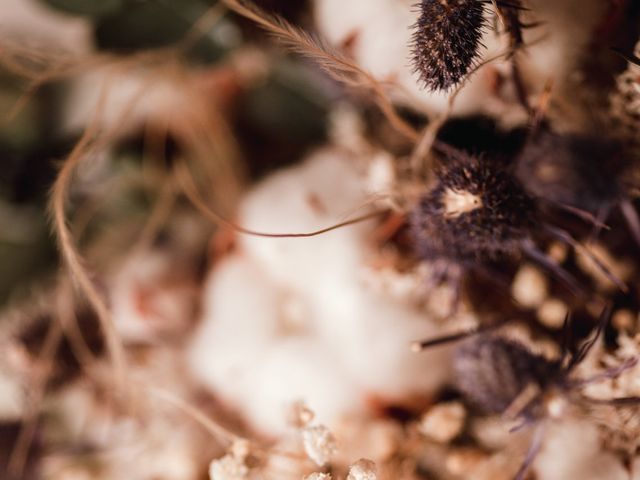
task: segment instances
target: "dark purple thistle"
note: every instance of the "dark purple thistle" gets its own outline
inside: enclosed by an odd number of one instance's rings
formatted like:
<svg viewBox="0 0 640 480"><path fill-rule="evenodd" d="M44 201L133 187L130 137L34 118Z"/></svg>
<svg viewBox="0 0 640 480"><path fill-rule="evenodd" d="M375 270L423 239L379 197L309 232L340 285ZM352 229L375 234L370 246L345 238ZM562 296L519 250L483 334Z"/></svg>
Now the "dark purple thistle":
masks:
<svg viewBox="0 0 640 480"><path fill-rule="evenodd" d="M619 142L598 135L557 134L544 129L535 135L522 152L517 161L516 173L532 194L595 213L603 206L610 206L619 202L624 193L624 188L620 181L629 163L628 156Z"/></svg>
<svg viewBox="0 0 640 480"><path fill-rule="evenodd" d="M510 166L491 158L477 158L438 141L433 147L443 158L436 171L436 184L420 199L410 216L411 233L415 251L420 258L431 261L442 260L454 266L485 271L492 261L517 261L524 255L549 270L577 295L584 295L584 290L570 274L537 247L536 240L541 233L562 242L588 255L603 273L623 291L627 290L626 285L608 270L606 266L567 232L542 220L542 206L546 201L529 193L516 177Z"/></svg>
<svg viewBox="0 0 640 480"><path fill-rule="evenodd" d="M484 2L476 0L422 0L419 5L420 15L417 23L413 26L412 53L412 61L416 73L418 73L423 84L429 91L448 91L462 81L477 62L483 31L486 25L484 17Z"/></svg>
<svg viewBox="0 0 640 480"><path fill-rule="evenodd" d="M495 335L482 335L463 343L456 349L453 363L457 387L468 401L486 413L495 414L504 413L524 390L531 384L543 390L557 379L561 371L561 364L535 354L518 342Z"/></svg>
<svg viewBox="0 0 640 480"><path fill-rule="evenodd" d="M493 334L484 333L468 339L456 349L453 363L456 387L469 403L489 414L506 415L521 422L516 428L534 425L536 429L528 453L514 479L519 480L523 479L541 447L543 435L543 418L557 418L565 414L565 406L569 404L586 407L605 404L615 406L640 406L640 397L617 398L605 400L593 399L584 395L581 390L588 384L616 377L637 363L637 358L631 358L619 365L586 379L577 379L573 374L574 370L585 358L600 336L610 318L612 310L608 307L603 310L594 334L572 353L565 349L560 359L550 360L534 353L522 343ZM568 332L568 321L565 325L565 332Z"/></svg>
<svg viewBox="0 0 640 480"><path fill-rule="evenodd" d="M596 134L588 135L565 134L561 135L546 130L537 134L522 152L517 161L516 173L531 193L549 201L574 207L594 214L600 222L606 222L614 208L619 208L636 243L640 246L640 220L629 194L630 190L637 186L628 180L633 180L634 159L620 141Z"/></svg>
<svg viewBox="0 0 640 480"><path fill-rule="evenodd" d="M535 201L524 189L519 182L501 163L488 159L479 159L457 151L448 153L446 164L436 169L437 183L420 201L411 217L411 226L417 252L423 259L444 258L463 263L498 260L519 255L522 243L529 235L532 228L536 225L538 213Z"/></svg>

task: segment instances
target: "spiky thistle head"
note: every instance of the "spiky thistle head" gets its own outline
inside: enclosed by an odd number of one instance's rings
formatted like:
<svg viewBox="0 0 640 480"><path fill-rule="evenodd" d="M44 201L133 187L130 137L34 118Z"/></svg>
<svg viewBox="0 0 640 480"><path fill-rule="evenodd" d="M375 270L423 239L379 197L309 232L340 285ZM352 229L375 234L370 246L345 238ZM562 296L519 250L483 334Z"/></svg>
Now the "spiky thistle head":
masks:
<svg viewBox="0 0 640 480"><path fill-rule="evenodd" d="M522 241L530 236L530 232L537 220L537 203L523 188L504 164L491 159L479 159L451 149L446 156L446 161L437 171L437 183L419 202L411 217L412 234L417 253L424 258L447 258L459 263L497 260L519 254Z"/></svg>
<svg viewBox="0 0 640 480"><path fill-rule="evenodd" d="M481 39L486 22L484 16L484 4L482 0L422 0L419 5L420 15L417 23L413 26L412 53L412 63L424 86L431 91L447 91L462 81L477 60L481 44Z"/></svg>
<svg viewBox="0 0 640 480"><path fill-rule="evenodd" d="M584 394L584 387L598 381L616 378L622 373L638 365L638 359L632 356L621 364L586 378L579 378L573 375L576 367L583 362L601 335L612 314L612 305L607 305L603 310L594 333L575 348L564 345L561 355L556 359L550 359L535 353L523 343L499 335L482 334L462 344L455 352L453 364L457 387L468 401L490 414L498 414L523 421L519 426L538 424L530 448L515 478L523 480L541 446L543 426L539 422L544 419L561 419L569 414L584 413L599 405L608 405L616 407L632 406L637 407L640 403L640 397L635 396L606 399L597 399ZM565 335L569 335L569 324L565 322Z"/></svg>
<svg viewBox="0 0 640 480"><path fill-rule="evenodd" d="M517 161L516 174L522 181L526 188L536 196L594 212L603 206L615 204L624 194L624 180L629 180L627 173L629 161L629 155L622 144L615 139L604 136L573 134L559 134L549 131L542 131L524 148Z"/></svg>
<svg viewBox="0 0 640 480"><path fill-rule="evenodd" d="M536 354L519 342L498 335L483 335L463 343L456 349L453 362L456 386L469 402L487 413L496 414L504 413L530 384L541 391L553 382L558 380L561 372L561 364Z"/></svg>

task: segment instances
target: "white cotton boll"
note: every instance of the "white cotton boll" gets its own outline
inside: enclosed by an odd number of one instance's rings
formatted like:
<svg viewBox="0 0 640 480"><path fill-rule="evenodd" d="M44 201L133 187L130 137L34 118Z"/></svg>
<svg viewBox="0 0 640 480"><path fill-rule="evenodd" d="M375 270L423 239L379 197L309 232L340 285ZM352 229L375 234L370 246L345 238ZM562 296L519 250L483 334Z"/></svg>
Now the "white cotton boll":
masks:
<svg viewBox="0 0 640 480"><path fill-rule="evenodd" d="M351 318L326 316L326 322L333 318L338 331L340 319L344 327L341 333L336 333L333 339L345 366L364 389L383 399L397 401L408 395L434 393L447 380L449 369L447 360L451 347L444 347L420 353L413 352L410 348L411 343L417 340L437 336L439 331L422 312L367 291L362 290L354 295L355 311Z"/></svg>
<svg viewBox="0 0 640 480"><path fill-rule="evenodd" d="M243 412L254 427L265 433L274 434L285 432L287 428L286 413L292 403L301 400L308 402L320 421L335 421L346 412L355 412L362 408L356 387L342 373L342 366L336 362L329 349L315 339L304 334L290 336L283 328L282 308L284 295L262 274L259 266L244 256L238 254L227 258L216 267L207 283L203 308L203 320L188 351L189 364L196 377L230 405Z"/></svg>
<svg viewBox="0 0 640 480"><path fill-rule="evenodd" d="M367 202L365 174L356 167L358 159L336 148L326 148L313 154L302 164L274 174L262 182L246 197L240 210L240 223L251 229L270 232L306 232L329 226L354 216L354 211ZM353 290L353 277L357 272L365 252L363 238L372 222L367 222L353 225L310 238L283 238L267 239L258 237L244 236L240 238L241 244L250 256L256 258L275 280L293 290L317 298L324 297L320 303L328 302L348 311L349 295L338 295L339 303L331 297L343 288Z"/></svg>
<svg viewBox="0 0 640 480"><path fill-rule="evenodd" d="M388 400L398 400L407 395L432 392L438 389L446 379L448 373L447 358L450 348L445 347L417 354L410 349L410 344L414 341L438 335L438 330L423 313L405 304L398 302L368 288L359 276L362 264L346 272L339 269L343 258L337 258L335 264L326 261L323 283L318 283L308 299L309 309L317 313L318 323L314 326L360 387L369 394ZM362 249L367 232L363 232L358 242Z"/></svg>
<svg viewBox="0 0 640 480"><path fill-rule="evenodd" d="M251 389L244 398L239 400L243 405L253 424L265 432L281 433L286 430L287 412L293 402L301 400L308 404L313 410L317 421L332 426L345 415L356 414L365 408L362 392L355 380L344 373L342 364L336 359L332 350L326 345L313 338L301 337L274 341L272 348L263 355L252 368L254 381Z"/></svg>
<svg viewBox="0 0 640 480"><path fill-rule="evenodd" d="M628 480L629 476L618 459L611 453L602 450L597 429L593 424L583 421L563 421L565 422L550 425L546 432L545 439L541 450L534 464L534 469L541 480L565 480L569 479L592 480Z"/></svg>
<svg viewBox="0 0 640 480"><path fill-rule="evenodd" d="M232 400L239 400L245 395L257 400L250 392L255 378L254 372L258 364L257 360L271 345L278 328L279 294L277 290L261 272L259 266L242 255L232 255L220 262L211 273L206 282L203 295L202 320L187 351L189 366L198 379L225 398Z"/></svg>
<svg viewBox="0 0 640 480"><path fill-rule="evenodd" d="M373 222L365 222L312 238L278 239L241 236L239 251L221 262L211 274L206 286L202 323L194 338L189 354L192 371L218 396L245 415L254 428L273 435L284 432L287 408L294 402L302 399L317 415L317 420L331 427L347 415L367 415L367 400L373 397L387 401L401 401L407 397L434 393L447 378L447 347L418 355L410 351L410 342L438 333L423 313L374 291L362 277L367 271L366 262L376 253L370 250ZM356 168L357 160L335 149L326 149L313 155L305 162L267 178L248 194L241 208L240 223L249 228L268 232L307 231L339 221L341 214L366 202L367 173Z"/></svg>
<svg viewBox="0 0 640 480"><path fill-rule="evenodd" d="M356 159L337 149L324 149L312 155L303 164L274 174L261 183L248 195L240 209L240 223L250 229L275 233L291 233L312 231L329 226L354 216L354 210L363 205L367 199L363 193L364 187L355 164ZM240 243L250 254L263 263L265 267L279 282L286 283L297 290L308 291L317 283L324 283L318 276L324 275L323 264L335 257L344 262L341 269L346 272L353 269L361 255L359 246L354 242L354 232L362 230L365 224L357 224L314 237L306 238L278 238L270 239L248 236L240 237ZM365 210L360 210L355 214L362 214Z"/></svg>
<svg viewBox="0 0 640 480"><path fill-rule="evenodd" d="M105 393L91 381L83 380L68 385L48 400L47 407L49 413L43 426L47 441L52 444L90 445L98 451L109 454L96 456L92 462L84 463L77 453L61 450L53 451L42 461L42 478L61 479L72 478L71 473L67 474L63 465L68 464L71 469L77 469L80 476L85 471L90 479L152 479L191 480L197 477L202 465L200 455L203 435L198 425L185 421L184 412L148 393L147 389L135 389L129 398L131 409L136 412L134 417L114 409ZM129 372L132 386L154 383L157 378L175 388L185 376L176 377L177 356L161 354L163 358L155 359L155 352L141 364L129 363ZM109 364L93 365L90 375L93 380L100 381L113 375ZM153 367L154 372L149 372L150 364L157 361L159 365Z"/></svg>
<svg viewBox="0 0 640 480"><path fill-rule="evenodd" d="M371 223L350 226L312 238L274 239L245 237L240 240L248 253L263 262L267 271L281 283L304 296L308 311L313 313L311 329L327 343L327 348L342 359L344 366L359 385L370 393L380 393L383 398L397 398L410 393L432 391L439 387L446 378L447 370L445 358L449 349L443 348L417 355L408 348L412 341L436 335L437 331L422 313L408 306L383 297L365 285L363 267L369 252L367 247L371 233ZM364 203L367 199L368 177L354 166L357 160L335 149L325 149L314 154L301 165L276 174L266 180L248 195L242 208L241 220L243 224L266 231L298 231L311 230L340 221L340 213ZM323 214L316 213L307 200L312 193L324 208Z"/></svg>

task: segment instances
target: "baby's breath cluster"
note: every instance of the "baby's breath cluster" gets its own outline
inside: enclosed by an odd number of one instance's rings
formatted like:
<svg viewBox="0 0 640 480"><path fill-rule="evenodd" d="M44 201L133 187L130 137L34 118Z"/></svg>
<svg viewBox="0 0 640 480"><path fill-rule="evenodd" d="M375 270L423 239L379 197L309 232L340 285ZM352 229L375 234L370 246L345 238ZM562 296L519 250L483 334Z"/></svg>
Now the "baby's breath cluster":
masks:
<svg viewBox="0 0 640 480"><path fill-rule="evenodd" d="M336 440L332 432L325 426L321 424L314 423L315 414L303 402L298 402L293 405L292 412L292 424L297 427L301 437L304 449L308 457L317 465L321 467L326 466L331 460L336 453L338 449Z"/></svg>
<svg viewBox="0 0 640 480"><path fill-rule="evenodd" d="M210 480L245 480L249 478L250 469L246 464L246 459L249 454L249 443L245 440L237 440L232 446L229 453L218 459L212 461L209 468L209 474Z"/></svg>

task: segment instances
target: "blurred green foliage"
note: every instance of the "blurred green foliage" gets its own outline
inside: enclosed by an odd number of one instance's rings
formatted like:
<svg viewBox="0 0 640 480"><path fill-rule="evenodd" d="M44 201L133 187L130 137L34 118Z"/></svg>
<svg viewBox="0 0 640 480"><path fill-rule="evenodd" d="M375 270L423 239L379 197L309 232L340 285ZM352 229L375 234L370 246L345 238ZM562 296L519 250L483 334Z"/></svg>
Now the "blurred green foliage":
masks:
<svg viewBox="0 0 640 480"><path fill-rule="evenodd" d="M248 43L257 43L269 60L269 74L261 81L248 85L241 85L226 114L242 150L251 176L256 178L278 167L296 162L308 151L326 140L329 91L316 70L306 60L275 53L262 31L246 21L228 13L200 32L185 54L202 71L219 68L224 71L227 55ZM60 133L66 84L44 86L11 118L0 123L0 161L3 167L0 177L0 307L11 297L18 296L58 269L58 257L47 208L48 194L57 172L58 165L70 152L79 134ZM59 12L86 18L93 27L94 48L123 54L177 45L215 3L211 0L38 0ZM95 201L99 206L83 237L83 246L128 220L143 224L155 199L153 191L137 188L117 189L117 194L104 192L104 185L86 187L80 180L71 194L68 213L72 216L77 207ZM125 141L111 149L107 168L100 174L104 183L127 185L127 181L140 174L144 150L141 132L132 131ZM25 84L14 77L0 71L0 111L9 113L25 90ZM284 0L275 0L265 6L300 12L302 3L288 3ZM175 146L168 144L166 158L174 154Z"/></svg>
<svg viewBox="0 0 640 480"><path fill-rule="evenodd" d="M102 17L108 15L113 14L124 9L128 2L125 0L42 0L48 5L63 12L76 15L88 16L96 18Z"/></svg>
<svg viewBox="0 0 640 480"><path fill-rule="evenodd" d="M180 41L211 7L213 3L203 0L41 0L52 8L74 15L89 17L93 24L95 44L98 49L123 53L171 46ZM203 62L216 62L225 52L224 46L220 44L216 31L205 32L189 50L188 55L191 59Z"/></svg>

